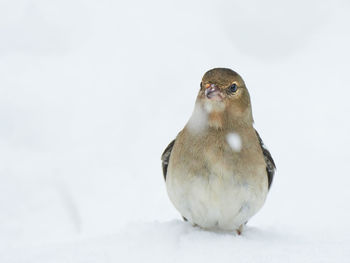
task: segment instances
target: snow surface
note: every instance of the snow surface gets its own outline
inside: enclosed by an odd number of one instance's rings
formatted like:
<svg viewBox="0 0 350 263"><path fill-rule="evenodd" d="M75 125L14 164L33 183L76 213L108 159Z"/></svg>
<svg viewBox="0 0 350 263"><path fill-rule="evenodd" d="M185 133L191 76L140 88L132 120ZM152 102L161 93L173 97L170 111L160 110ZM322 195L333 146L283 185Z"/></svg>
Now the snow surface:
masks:
<svg viewBox="0 0 350 263"><path fill-rule="evenodd" d="M0 262L75 262L269 262L350 262L350 182L348 162L350 141L349 104L350 63L349 0L302 1L160 1L82 1L2 0L0 7ZM265 206L249 223L242 236L204 231L183 222L167 196L160 166L160 154L190 118L201 78L206 70L217 66L233 68L242 75L250 91L256 127L275 160L278 169Z"/></svg>

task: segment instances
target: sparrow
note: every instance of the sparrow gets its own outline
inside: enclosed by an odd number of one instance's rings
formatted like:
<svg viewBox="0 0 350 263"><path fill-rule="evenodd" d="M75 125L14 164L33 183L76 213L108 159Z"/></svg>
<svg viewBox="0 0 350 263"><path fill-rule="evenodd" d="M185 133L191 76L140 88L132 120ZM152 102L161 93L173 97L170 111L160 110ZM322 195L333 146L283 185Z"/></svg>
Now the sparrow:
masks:
<svg viewBox="0 0 350 263"><path fill-rule="evenodd" d="M218 231L235 231L240 235L248 220L260 210L264 203L272 183L276 167L273 159L258 133L253 126L253 117L249 92L241 76L233 70L226 68L214 68L205 73L200 84L200 88L192 115L187 123L177 136L166 148L161 156L163 173L169 198L184 220L204 229Z"/></svg>

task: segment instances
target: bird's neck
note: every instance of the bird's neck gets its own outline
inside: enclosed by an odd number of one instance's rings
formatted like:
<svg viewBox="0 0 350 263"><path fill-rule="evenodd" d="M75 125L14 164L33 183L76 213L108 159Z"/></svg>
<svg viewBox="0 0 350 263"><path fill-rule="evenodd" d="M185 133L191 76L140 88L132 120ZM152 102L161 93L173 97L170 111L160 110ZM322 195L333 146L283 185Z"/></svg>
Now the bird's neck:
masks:
<svg viewBox="0 0 350 263"><path fill-rule="evenodd" d="M198 103L196 103L194 110L190 119L186 125L186 128L191 132L197 134L205 131L206 129L210 129L226 131L237 130L241 128L248 127L252 127L253 121L251 111L243 112L240 114L235 114L222 108L218 107L218 109L211 109L209 110Z"/></svg>
<svg viewBox="0 0 350 263"><path fill-rule="evenodd" d="M225 126L225 117L223 113L224 112L211 112L208 116L208 121L209 127L222 130Z"/></svg>
<svg viewBox="0 0 350 263"><path fill-rule="evenodd" d="M220 112L212 111L214 112L209 113L208 116L208 123L209 127L214 129L221 130L236 130L240 128L249 127L251 127L253 124L252 118L245 118L239 117L235 118L234 116L228 114L226 111Z"/></svg>

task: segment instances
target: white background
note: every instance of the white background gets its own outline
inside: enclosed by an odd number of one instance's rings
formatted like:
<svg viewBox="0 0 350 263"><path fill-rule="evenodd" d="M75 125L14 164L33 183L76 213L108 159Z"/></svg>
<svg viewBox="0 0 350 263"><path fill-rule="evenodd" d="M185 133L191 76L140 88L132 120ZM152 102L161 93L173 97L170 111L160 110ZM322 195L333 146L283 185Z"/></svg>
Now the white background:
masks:
<svg viewBox="0 0 350 263"><path fill-rule="evenodd" d="M350 4L347 0L303 1L137 1L88 1L0 0L0 262L198 262L350 262L350 193L349 189L350 105ZM243 236L207 232L191 226L183 221L168 199L161 170L160 155L167 145L185 125L191 114L202 74L213 67L229 67L241 74L250 90L256 127L274 157L278 170L265 206L250 222Z"/></svg>

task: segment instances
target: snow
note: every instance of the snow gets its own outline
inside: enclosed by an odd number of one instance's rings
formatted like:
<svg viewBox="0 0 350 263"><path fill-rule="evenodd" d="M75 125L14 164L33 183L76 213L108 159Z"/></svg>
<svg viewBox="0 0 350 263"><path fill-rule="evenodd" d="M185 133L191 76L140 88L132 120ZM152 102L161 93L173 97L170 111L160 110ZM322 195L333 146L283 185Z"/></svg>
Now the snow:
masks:
<svg viewBox="0 0 350 263"><path fill-rule="evenodd" d="M345 0L275 1L158 1L78 1L4 0L0 5L0 262L22 263L61 262L194 262L348 262L350 255L350 198L348 169L350 125L348 121L350 38L348 31L350 4ZM183 221L168 199L161 170L160 154L190 118L203 73L213 67L230 67L242 76L250 92L256 129L275 159L278 171L263 209L251 220L242 236L200 230Z"/></svg>
<svg viewBox="0 0 350 263"><path fill-rule="evenodd" d="M330 259L341 259L345 255L344 251L348 248L348 244L342 240L334 243L320 236L314 237L308 236L315 233L300 235L285 230L270 228L261 229L255 228L248 228L243 236L235 236L225 233L216 233L204 231L193 227L178 220L167 221L169 222L132 223L119 233L91 238L75 240L71 242L45 246L40 248L31 246L23 250L24 254L15 254L10 257L4 257L4 263L13 260L19 262L102 262L117 262L121 261L132 262L159 262L163 261L172 262L210 262L218 260L225 262L231 262L237 259L241 262L292 262L302 259L306 262L326 262Z"/></svg>
<svg viewBox="0 0 350 263"><path fill-rule="evenodd" d="M232 150L236 152L240 152L242 147L242 143L240 135L237 133L231 132L233 133L229 133L226 137L228 143L232 149Z"/></svg>
<svg viewBox="0 0 350 263"><path fill-rule="evenodd" d="M208 114L203 108L203 107L200 103L196 102L195 105L193 112L187 124L187 126L190 132L194 134L197 134L203 132L208 126Z"/></svg>

